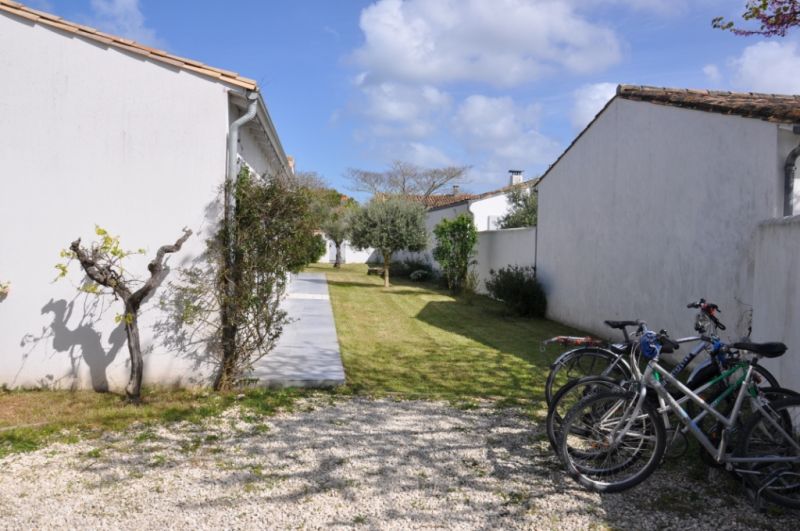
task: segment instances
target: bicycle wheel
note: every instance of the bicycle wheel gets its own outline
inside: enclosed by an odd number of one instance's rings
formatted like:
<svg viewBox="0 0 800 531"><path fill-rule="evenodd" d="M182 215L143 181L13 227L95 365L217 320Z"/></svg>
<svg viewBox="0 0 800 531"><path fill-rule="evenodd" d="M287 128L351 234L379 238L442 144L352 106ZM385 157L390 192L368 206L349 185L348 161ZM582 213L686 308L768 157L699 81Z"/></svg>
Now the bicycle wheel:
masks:
<svg viewBox="0 0 800 531"><path fill-rule="evenodd" d="M602 376L587 376L569 382L558 390L554 396L551 404L548 409L546 421L546 431L552 448L558 455L558 442L560 438L562 421L567 412L581 400L590 394L601 391L621 390L620 383L610 378Z"/></svg>
<svg viewBox="0 0 800 531"><path fill-rule="evenodd" d="M660 463L666 449L666 435L663 423L655 408L647 402L643 403L639 414L624 433L619 432L627 423L638 398L634 393L611 392L600 392L588 396L571 409L564 419L559 444L559 453L569 475L582 485L594 491L612 493L630 489L646 479Z"/></svg>
<svg viewBox="0 0 800 531"><path fill-rule="evenodd" d="M743 478L756 495L779 505L796 509L800 508L800 397L796 396L768 404L763 411L756 413L744 429L734 453L734 457L751 458L759 458L763 461L748 463L737 463L735 469Z"/></svg>
<svg viewBox="0 0 800 531"><path fill-rule="evenodd" d="M553 396L558 389L572 380L587 376L598 375L606 376L614 380L622 380L629 379L631 374L624 357L608 350L594 347L586 347L569 352L557 359L552 365L545 384L545 396L548 407L552 402Z"/></svg>

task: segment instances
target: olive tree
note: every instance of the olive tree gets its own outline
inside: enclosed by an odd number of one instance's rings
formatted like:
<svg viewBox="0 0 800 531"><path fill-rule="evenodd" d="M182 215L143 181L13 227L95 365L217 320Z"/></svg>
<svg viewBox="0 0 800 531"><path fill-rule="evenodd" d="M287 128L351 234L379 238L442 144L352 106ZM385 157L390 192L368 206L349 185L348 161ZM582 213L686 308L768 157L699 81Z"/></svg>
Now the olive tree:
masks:
<svg viewBox="0 0 800 531"><path fill-rule="evenodd" d="M398 197L374 198L366 205L358 209L352 217L350 225L351 243L359 249L374 248L382 255L383 263L384 288L390 286L389 270L393 253L403 250L415 252L423 250L427 243L427 234L425 226L425 210L423 205Z"/></svg>
<svg viewBox="0 0 800 531"><path fill-rule="evenodd" d="M538 195L535 190L528 188L515 188L508 193L508 198L510 205L510 209L508 213L500 219L500 226L504 229L512 228L536 226L538 218Z"/></svg>
<svg viewBox="0 0 800 531"><path fill-rule="evenodd" d="M354 199L339 194L338 204L329 209L321 225L321 229L330 240L334 243L336 251L334 267L339 268L342 262L341 248L345 240L349 237L350 231L350 221L358 206Z"/></svg>
<svg viewBox="0 0 800 531"><path fill-rule="evenodd" d="M69 260L65 263L56 264L60 278L67 276L69 263L76 259L91 282L83 284L82 291L99 295L108 294L121 301L125 311L117 316L117 320L124 323L131 365L129 381L125 389L127 401L136 403L140 401L144 365L140 342L140 336L138 324L139 312L142 304L157 288L164 279L168 271L165 267L165 255L177 252L192 233L190 229L183 228L183 234L174 244L161 246L147 266L149 277L143 281L133 278L123 264L124 259L133 254L145 254L143 248L136 252L123 250L118 237L110 235L105 229L96 226L96 233L100 238L99 242L94 242L87 247L83 246L80 238L72 242L68 250L62 251L62 257Z"/></svg>

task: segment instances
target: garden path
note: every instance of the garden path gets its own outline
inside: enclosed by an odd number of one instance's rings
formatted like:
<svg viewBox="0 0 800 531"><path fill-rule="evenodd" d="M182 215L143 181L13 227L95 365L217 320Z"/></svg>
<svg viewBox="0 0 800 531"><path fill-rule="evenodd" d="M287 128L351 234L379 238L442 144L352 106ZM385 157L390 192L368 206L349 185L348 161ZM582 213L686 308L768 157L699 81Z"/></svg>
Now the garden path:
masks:
<svg viewBox="0 0 800 531"><path fill-rule="evenodd" d="M258 385L270 387L330 387L345 384L345 377L325 273L303 272L293 276L283 307L287 312L291 321L285 328L274 350L255 365L252 377L258 379Z"/></svg>

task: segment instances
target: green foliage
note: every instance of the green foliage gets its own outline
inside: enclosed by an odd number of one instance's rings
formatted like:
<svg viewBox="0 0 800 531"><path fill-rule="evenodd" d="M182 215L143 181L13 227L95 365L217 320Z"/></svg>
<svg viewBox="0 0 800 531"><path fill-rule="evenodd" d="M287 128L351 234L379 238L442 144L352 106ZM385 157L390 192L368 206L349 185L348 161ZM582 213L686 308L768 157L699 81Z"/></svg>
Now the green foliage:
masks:
<svg viewBox="0 0 800 531"><path fill-rule="evenodd" d="M326 254L326 244L324 238L318 234L314 234L307 242L308 247L306 251L306 256L304 260L305 264L304 265L317 262Z"/></svg>
<svg viewBox="0 0 800 531"><path fill-rule="evenodd" d="M120 237L111 235L107 230L95 224L95 234L100 238L90 245L91 252L97 257L112 266L117 268L121 273L125 273L125 269L121 266L122 260L132 255L146 253L146 249L128 250L124 250L121 245ZM68 273L70 263L77 258L74 251L68 249L62 249L59 254L61 258L66 259L66 262L58 263L54 266L58 273L56 280L66 277ZM99 285L91 282L87 282L77 289L83 292L98 295L104 294Z"/></svg>
<svg viewBox="0 0 800 531"><path fill-rule="evenodd" d="M417 282L422 282L428 279L431 275L430 271L420 269L412 272L409 276L410 280Z"/></svg>
<svg viewBox="0 0 800 531"><path fill-rule="evenodd" d="M358 207L358 203L354 199L339 193L335 190L326 190L322 197L322 205L324 209L321 213L321 217L320 228L325 234L335 245L337 250L335 263L337 267L341 264L341 246L345 240L349 237L351 219Z"/></svg>
<svg viewBox="0 0 800 531"><path fill-rule="evenodd" d="M230 269L226 266L229 232L224 219L215 237L209 240L205 266L197 266L180 271L180 282L170 283L168 295L161 298L161 306L168 312L169 318L156 326L165 344L179 350L187 351L196 350L200 344L219 356L220 367L216 385L220 389L232 388L251 370L253 363L271 351L280 335L287 320L286 312L279 308L289 275L318 260L325 250L324 240L316 233L318 222L312 209L313 195L311 190L277 179L267 179L251 174L245 167L239 175L235 185L236 205L232 227L234 256ZM221 314L227 307L234 334L232 350L223 350ZM233 289L226 289L228 279L232 280Z"/></svg>
<svg viewBox="0 0 800 531"><path fill-rule="evenodd" d="M473 252L477 239L477 231L471 217L467 214L461 214L452 220L444 219L433 229L437 244L433 251L433 256L439 264L446 280L448 288L455 293L461 292L465 285L470 266L473 262Z"/></svg>
<svg viewBox="0 0 800 531"><path fill-rule="evenodd" d="M536 226L538 219L538 194L533 190L526 188L516 188L508 193L508 198L511 205L511 211L499 221L502 229Z"/></svg>
<svg viewBox="0 0 800 531"><path fill-rule="evenodd" d="M410 275L416 271L423 271L427 272L429 276L433 276L433 269L430 263L421 260L411 259L393 261L390 265L390 274L394 277L410 278Z"/></svg>
<svg viewBox="0 0 800 531"><path fill-rule="evenodd" d="M389 285L388 273L392 254L402 250L406 250L414 252L423 250L427 243L427 235L425 225L425 209L421 204L396 197L373 199L365 206L359 209L353 214L350 226L352 243L355 247L363 249L371 247L379 251L384 260L385 286Z"/></svg>
<svg viewBox="0 0 800 531"><path fill-rule="evenodd" d="M508 308L518 315L544 318L546 311L547 303L545 294L535 275L535 268L511 265L498 271L490 271L491 278L486 281L486 287L492 297L504 302Z"/></svg>

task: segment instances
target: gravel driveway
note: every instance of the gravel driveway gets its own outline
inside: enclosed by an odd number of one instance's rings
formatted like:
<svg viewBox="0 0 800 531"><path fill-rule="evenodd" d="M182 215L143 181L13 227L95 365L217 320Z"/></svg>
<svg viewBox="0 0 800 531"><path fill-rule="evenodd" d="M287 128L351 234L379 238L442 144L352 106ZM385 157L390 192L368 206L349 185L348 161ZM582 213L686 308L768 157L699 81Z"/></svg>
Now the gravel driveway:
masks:
<svg viewBox="0 0 800 531"><path fill-rule="evenodd" d="M511 410L482 405L472 409L460 409L438 402L330 398L305 399L290 412L266 419L244 416L235 408L201 426L184 423L135 429L72 445L57 444L33 453L13 455L0 461L0 528L161 529L348 528L381 529L436 528L459 529L493 528L558 529L700 529L795 528L797 515L789 512L755 513L735 487L724 478L715 487L707 481L692 481L680 469L659 472L642 486L623 494L603 496L581 490L565 477L546 446L540 427Z"/></svg>

